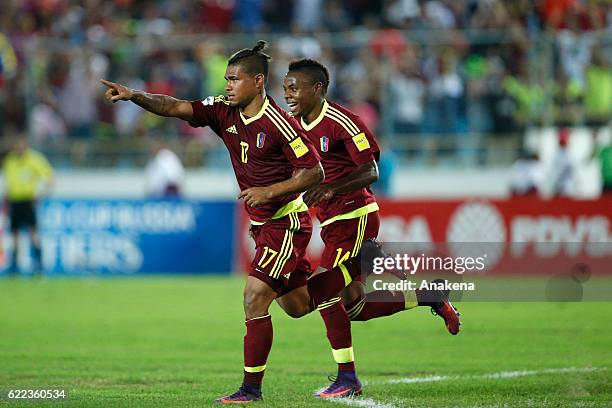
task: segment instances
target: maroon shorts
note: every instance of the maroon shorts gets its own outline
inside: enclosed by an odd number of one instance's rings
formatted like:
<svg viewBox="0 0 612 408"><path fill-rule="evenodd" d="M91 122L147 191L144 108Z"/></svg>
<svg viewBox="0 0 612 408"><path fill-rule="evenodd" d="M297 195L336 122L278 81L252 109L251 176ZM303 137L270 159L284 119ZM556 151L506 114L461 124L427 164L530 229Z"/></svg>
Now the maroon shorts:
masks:
<svg viewBox="0 0 612 408"><path fill-rule="evenodd" d="M378 234L380 225L380 219L378 211L376 211L357 218L344 220L339 220L323 227L321 231L321 237L325 245L321 259L320 266L325 269L330 269L356 255L359 251L364 240L369 239L376 238Z"/></svg>
<svg viewBox="0 0 612 408"><path fill-rule="evenodd" d="M269 221L262 225L251 225L251 233L256 243L256 253L251 265L251 270L249 275L261 280L266 283L281 296L290 291L306 284L308 277L312 272L310 263L306 257L306 249L312 235L312 223L309 213L305 212L293 213L279 219Z"/></svg>

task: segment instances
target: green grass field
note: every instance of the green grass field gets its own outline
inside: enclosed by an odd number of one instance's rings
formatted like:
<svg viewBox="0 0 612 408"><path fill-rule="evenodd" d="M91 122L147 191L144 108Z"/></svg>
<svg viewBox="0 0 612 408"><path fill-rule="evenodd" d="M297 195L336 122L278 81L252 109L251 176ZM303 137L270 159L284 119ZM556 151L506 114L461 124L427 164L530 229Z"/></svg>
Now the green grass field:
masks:
<svg viewBox="0 0 612 408"><path fill-rule="evenodd" d="M253 405L263 407L316 407L353 406L386 408L401 407L445 407L566 406L595 407L612 406L612 303L459 303L463 319L462 331L457 337L447 334L440 319L423 308L372 321L353 323L353 339L358 370L364 383L364 397L349 401L318 401L312 394L327 383L327 375L336 371L319 314L295 320L285 316L277 306L272 309L275 337L264 385L264 402ZM235 391L242 378L242 339L244 331L241 301L242 278L188 278L0 280L0 389L67 388L70 398L64 402L12 403L16 406L125 407L203 407L222 394ZM4 396L0 406L10 404Z"/></svg>

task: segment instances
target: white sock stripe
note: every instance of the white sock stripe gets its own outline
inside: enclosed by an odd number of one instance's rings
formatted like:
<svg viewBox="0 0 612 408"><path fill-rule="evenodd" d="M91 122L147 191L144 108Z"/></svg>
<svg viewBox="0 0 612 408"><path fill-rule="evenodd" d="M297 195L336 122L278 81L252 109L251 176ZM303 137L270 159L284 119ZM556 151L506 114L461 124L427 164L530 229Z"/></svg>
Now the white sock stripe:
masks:
<svg viewBox="0 0 612 408"><path fill-rule="evenodd" d="M357 314L360 312L355 313L355 311L360 309L361 306L365 304L365 298L363 298L358 302L353 306L353 307L346 311L350 318L352 314Z"/></svg>
<svg viewBox="0 0 612 408"><path fill-rule="evenodd" d="M356 317L361 313L364 308L366 303L364 299L364 302L359 305L358 309L355 310L348 316L352 319Z"/></svg>
<svg viewBox="0 0 612 408"><path fill-rule="evenodd" d="M266 315L244 320L248 322L249 321L260 319L266 318L272 316L269 313L267 314Z"/></svg>
<svg viewBox="0 0 612 408"><path fill-rule="evenodd" d="M318 305L317 308L318 310L322 310L337 303L341 301L341 299L340 297L336 297L329 300Z"/></svg>

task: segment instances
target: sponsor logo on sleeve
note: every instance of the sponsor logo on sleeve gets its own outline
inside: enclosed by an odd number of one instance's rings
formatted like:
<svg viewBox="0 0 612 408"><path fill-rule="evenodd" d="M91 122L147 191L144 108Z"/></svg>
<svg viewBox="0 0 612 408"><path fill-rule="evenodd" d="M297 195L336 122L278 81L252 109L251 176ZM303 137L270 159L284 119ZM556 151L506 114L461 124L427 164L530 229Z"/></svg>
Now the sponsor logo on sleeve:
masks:
<svg viewBox="0 0 612 408"><path fill-rule="evenodd" d="M301 139L301 137L298 137L288 144L290 145L290 146L293 150L297 158L299 158L308 153L308 149Z"/></svg>
<svg viewBox="0 0 612 408"><path fill-rule="evenodd" d="M360 152L370 148L370 145L368 140L365 134L362 132L352 138L357 148Z"/></svg>

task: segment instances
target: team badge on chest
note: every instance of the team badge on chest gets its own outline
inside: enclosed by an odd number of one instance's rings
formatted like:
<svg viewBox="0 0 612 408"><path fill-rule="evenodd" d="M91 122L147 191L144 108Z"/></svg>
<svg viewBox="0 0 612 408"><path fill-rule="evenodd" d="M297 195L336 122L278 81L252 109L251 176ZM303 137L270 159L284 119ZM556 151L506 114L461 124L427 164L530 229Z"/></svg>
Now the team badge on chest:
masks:
<svg viewBox="0 0 612 408"><path fill-rule="evenodd" d="M320 139L320 150L323 152L327 152L329 149L329 138L325 136L322 136Z"/></svg>
<svg viewBox="0 0 612 408"><path fill-rule="evenodd" d="M257 148L263 148L266 138L267 135L263 132L259 132L257 135L257 139L256 144Z"/></svg>

